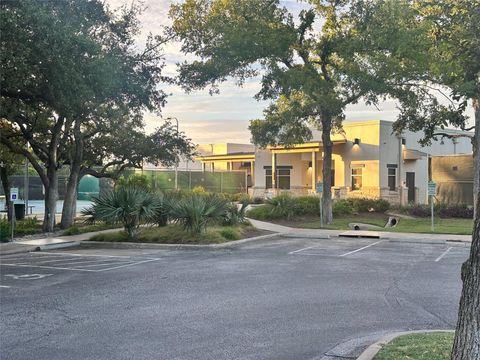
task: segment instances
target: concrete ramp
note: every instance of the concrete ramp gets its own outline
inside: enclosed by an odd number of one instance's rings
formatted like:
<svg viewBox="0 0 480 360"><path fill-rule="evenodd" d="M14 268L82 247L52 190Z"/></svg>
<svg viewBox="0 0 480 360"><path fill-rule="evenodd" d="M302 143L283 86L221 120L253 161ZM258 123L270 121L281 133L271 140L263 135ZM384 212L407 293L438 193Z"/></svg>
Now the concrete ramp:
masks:
<svg viewBox="0 0 480 360"><path fill-rule="evenodd" d="M18 244L32 246L41 250L48 250L62 248L70 247L79 245L78 241L68 239L52 238L44 238L42 239L20 240L14 242Z"/></svg>

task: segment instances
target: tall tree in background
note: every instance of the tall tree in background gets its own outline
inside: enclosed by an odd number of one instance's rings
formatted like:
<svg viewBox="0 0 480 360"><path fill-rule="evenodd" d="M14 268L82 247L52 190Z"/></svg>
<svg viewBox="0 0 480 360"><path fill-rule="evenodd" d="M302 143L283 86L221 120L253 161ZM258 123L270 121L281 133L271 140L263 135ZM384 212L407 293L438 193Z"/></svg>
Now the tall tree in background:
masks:
<svg viewBox="0 0 480 360"><path fill-rule="evenodd" d="M275 0L189 0L171 7L170 14L173 20L172 32L182 43L182 52L196 55L197 60L180 64L178 82L188 91L210 87L210 92L218 92L218 84L233 76L241 85L247 78L262 75L262 87L256 98L275 101L264 111L265 119L252 121L250 125L254 143L263 146L279 144L288 146L309 140L312 136L311 127L322 130L323 153L324 213L327 224L332 221L331 175L332 149L331 133L341 128L345 107L362 99L371 104L376 104L380 97L392 90L383 83L390 77L387 69L391 60L404 57L403 52L413 52L417 39L414 28L394 26L403 19L402 11L409 11L407 4L395 7L396 1L328 0L310 0L310 9L301 11L297 19ZM386 47L402 42L394 52L388 52L365 34L374 34L381 37ZM371 30L370 24L383 20L384 32ZM389 61L369 62L376 54ZM392 15L382 8L390 8L397 12ZM389 35L394 36L396 41L392 41Z"/></svg>
<svg viewBox="0 0 480 360"><path fill-rule="evenodd" d="M11 220L12 213L11 208L10 193L11 185L10 181L10 177L19 171L25 161L25 158L19 155L12 152L6 147L0 144L0 182L4 190L5 202L7 213L8 220ZM0 133L2 130L0 127Z"/></svg>
<svg viewBox="0 0 480 360"><path fill-rule="evenodd" d="M123 137L124 141L131 139L130 148L144 149L142 144L151 140L144 134L143 111L159 112L165 101L165 95L156 85L162 80L161 71L164 65L161 50L163 40L158 37L149 37L143 51L136 48L134 39L139 30L138 21L139 8L134 6L115 13L110 12L101 1L74 0L56 1L52 0L40 1L26 0L2 2L0 6L1 60L0 119L12 125L9 132L1 133L0 142L12 151L27 157L39 175L45 187L45 208L44 231L52 231L55 223L55 209L58 196L58 170L63 166L69 165L70 171L62 216L62 226L67 227L72 223L76 191L82 170L85 166L84 155L98 150L88 145L100 146L101 140L109 141L110 126L119 129L124 124L125 130L134 129L137 136ZM96 166L104 167L112 159L117 159L116 168L139 161L120 157L118 152L125 154L124 148L112 147ZM20 136L30 143L32 152L12 141ZM190 148L183 136L174 151ZM130 155L138 157L139 151L130 151ZM158 152L157 161L162 161L162 152ZM168 136L171 131L164 128ZM118 164L120 158L125 162Z"/></svg>
<svg viewBox="0 0 480 360"><path fill-rule="evenodd" d="M454 344L451 356L452 360L467 360L480 359L480 190L479 186L480 168L480 0L429 0L412 2L412 7L417 11L417 17L428 31L430 46L426 51L430 57L428 64L422 61L411 65L418 68L419 73L425 72L424 78L418 78L419 82L407 84L398 89L397 95L400 100L401 114L394 126L397 132L407 129L414 131L425 131L425 143L434 138L452 137L441 130L450 125L465 130L475 130L472 137L474 171L474 200L475 210L471 249L469 257L462 267L463 288L461 297ZM469 103L474 107L474 124L469 124L465 113ZM452 100L445 102L438 101L438 90ZM431 91L432 86L437 86L437 91Z"/></svg>

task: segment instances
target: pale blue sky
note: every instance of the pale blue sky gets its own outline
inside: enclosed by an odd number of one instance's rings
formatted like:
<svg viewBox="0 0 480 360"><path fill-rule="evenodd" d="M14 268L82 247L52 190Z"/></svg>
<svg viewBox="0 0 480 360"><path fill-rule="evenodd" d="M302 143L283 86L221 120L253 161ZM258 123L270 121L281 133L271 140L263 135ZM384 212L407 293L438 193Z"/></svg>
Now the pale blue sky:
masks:
<svg viewBox="0 0 480 360"><path fill-rule="evenodd" d="M250 134L247 127L250 119L262 118L262 111L269 102L256 101L253 97L260 88L259 79L250 79L241 87L236 86L234 81L229 81L220 86L220 94L211 96L207 90L186 94L181 88L171 85L163 85L164 90L170 95L166 106L162 111L163 117L178 117L180 124L180 130L184 132L197 143L234 142L250 142ZM162 32L162 26L170 24L167 13L171 3L179 1L171 0L142 0L147 10L141 15L142 31L138 39L140 46L148 33L158 34ZM394 121L398 113L394 101L385 101L377 108L360 103L346 107L346 120L362 120L381 119ZM183 61L185 57L179 50L179 43L171 43L165 47L166 74L174 76L176 69L176 63ZM283 0L282 2L294 14L309 5L295 0ZM147 128L152 129L160 124L162 119L152 114L146 114ZM113 8L126 4L131 4L133 0L105 0Z"/></svg>

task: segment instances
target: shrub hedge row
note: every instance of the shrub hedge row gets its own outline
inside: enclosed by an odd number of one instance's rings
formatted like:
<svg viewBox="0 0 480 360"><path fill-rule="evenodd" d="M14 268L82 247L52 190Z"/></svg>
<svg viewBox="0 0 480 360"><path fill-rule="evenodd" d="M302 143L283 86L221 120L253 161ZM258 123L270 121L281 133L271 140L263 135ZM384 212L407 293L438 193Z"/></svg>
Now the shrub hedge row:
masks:
<svg viewBox="0 0 480 360"><path fill-rule="evenodd" d="M289 219L294 217L308 215L319 215L319 198L315 196L309 196L293 197L287 194L282 194L265 201L265 205L252 209L248 212L248 216L260 220ZM357 212L377 212L382 213L388 210L390 205L386 200L380 199L354 198L342 200L334 201L332 209L334 215L345 215Z"/></svg>

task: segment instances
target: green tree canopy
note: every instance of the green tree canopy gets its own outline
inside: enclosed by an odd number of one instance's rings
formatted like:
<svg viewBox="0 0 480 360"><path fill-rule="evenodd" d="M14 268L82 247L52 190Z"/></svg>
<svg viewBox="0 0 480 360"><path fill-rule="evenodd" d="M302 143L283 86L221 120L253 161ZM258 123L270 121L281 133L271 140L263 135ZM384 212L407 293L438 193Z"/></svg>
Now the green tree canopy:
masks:
<svg viewBox="0 0 480 360"><path fill-rule="evenodd" d="M156 86L162 79L163 58L161 52L163 41L160 37L150 36L142 50L137 47L134 40L139 30L138 15L140 10L137 6L125 7L116 12L110 11L102 1L73 0L17 1L1 2L0 25L1 61L0 118L13 125L11 131L2 134L0 141L15 152L27 156L39 174L46 188L46 211L43 228L47 231L53 230L55 204L57 196L57 170L67 164L71 169L67 193L73 197L65 200L63 214L69 223L72 218L72 203L81 171L94 165L103 167L114 159L125 161L118 167L139 163L138 156L143 150L144 141L150 143L148 156L157 161L163 161L162 155L168 154L162 144L144 135L143 115L145 111L159 112L165 101L166 95ZM101 162L92 163L90 157L111 140L110 131L122 137L115 143L123 146L108 146L109 153L102 152ZM180 136L172 149L179 152L190 148L185 137ZM13 139L20 135L31 144L32 153L14 143ZM172 132L165 127L155 133L157 138L163 134L171 138ZM134 131L130 137L121 132L122 125L125 132ZM155 157L153 145L161 145Z"/></svg>
<svg viewBox="0 0 480 360"><path fill-rule="evenodd" d="M404 15L413 12L407 3L390 0L377 1L357 0L307 0L310 6L296 17L280 4L279 0L188 0L183 3L171 7L170 15L173 19L172 33L182 41L182 51L196 55L196 60L180 64L178 82L188 91L209 87L211 93L218 92L218 84L234 77L240 85L248 78L261 75L262 88L256 97L260 99L272 100L272 104L265 110L264 119L253 120L250 126L254 142L262 146L273 144L291 145L311 139L311 128L321 129L323 148L324 210L328 222L332 221L331 202L331 168L332 144L330 138L331 131L340 130L346 106L364 100L369 104L377 104L382 97L394 91L398 85L398 81L405 82L410 78L408 59L412 57L415 48L422 40L423 32L418 27L406 26L405 22L415 22L414 17ZM397 72L396 83L389 82L392 72Z"/></svg>

